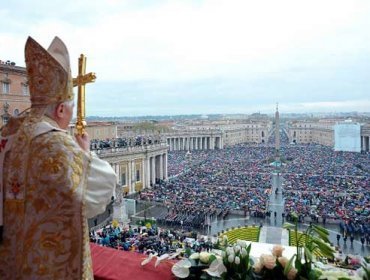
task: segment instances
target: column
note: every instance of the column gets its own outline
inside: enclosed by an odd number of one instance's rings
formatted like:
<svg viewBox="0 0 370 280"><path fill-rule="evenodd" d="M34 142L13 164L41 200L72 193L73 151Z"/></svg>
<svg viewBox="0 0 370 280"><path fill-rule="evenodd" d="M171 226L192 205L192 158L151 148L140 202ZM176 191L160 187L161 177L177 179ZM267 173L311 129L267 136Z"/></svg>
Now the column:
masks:
<svg viewBox="0 0 370 280"><path fill-rule="evenodd" d="M196 137L195 140L195 150L198 150L198 137Z"/></svg>
<svg viewBox="0 0 370 280"><path fill-rule="evenodd" d="M164 162L163 160L164 166L164 179L167 179L168 177L167 169L168 161L168 153L165 153L164 156Z"/></svg>
<svg viewBox="0 0 370 280"><path fill-rule="evenodd" d="M362 150L365 151L366 151L366 139L364 135L362 138L362 142L361 140L362 144Z"/></svg>
<svg viewBox="0 0 370 280"><path fill-rule="evenodd" d="M163 173L164 175L163 170L163 155L159 155L159 179L162 180L163 180Z"/></svg>
<svg viewBox="0 0 370 280"><path fill-rule="evenodd" d="M131 195L131 190L132 174L131 170L132 168L131 163L129 160L127 163L127 174L126 178L127 178L126 184L128 187L129 192Z"/></svg>
<svg viewBox="0 0 370 280"><path fill-rule="evenodd" d="M145 174L146 172L145 179L146 179L145 182L146 182L145 184L147 188L148 188L152 187L150 185L150 158L145 158Z"/></svg>
<svg viewBox="0 0 370 280"><path fill-rule="evenodd" d="M135 192L136 175L136 171L135 160L131 160L130 164L131 164L132 177L130 178L132 178L131 185L131 192Z"/></svg>
<svg viewBox="0 0 370 280"><path fill-rule="evenodd" d="M151 178L152 186L154 186L155 182L155 158L153 155L151 158Z"/></svg>
<svg viewBox="0 0 370 280"><path fill-rule="evenodd" d="M200 137L200 149L203 150L203 146L204 142L203 141L203 137Z"/></svg>
<svg viewBox="0 0 370 280"><path fill-rule="evenodd" d="M142 188L145 189L146 187L146 177L145 164L145 160L146 159L142 158L141 163L141 170L140 177L142 184Z"/></svg>
<svg viewBox="0 0 370 280"><path fill-rule="evenodd" d="M112 166L112 167L114 171L117 176L117 183L119 183L119 178L118 167L117 169L118 165L117 163L113 163Z"/></svg>
<svg viewBox="0 0 370 280"><path fill-rule="evenodd" d="M115 172L116 170L117 179L117 183L120 183L121 179L121 168L120 164L116 164L116 168Z"/></svg>

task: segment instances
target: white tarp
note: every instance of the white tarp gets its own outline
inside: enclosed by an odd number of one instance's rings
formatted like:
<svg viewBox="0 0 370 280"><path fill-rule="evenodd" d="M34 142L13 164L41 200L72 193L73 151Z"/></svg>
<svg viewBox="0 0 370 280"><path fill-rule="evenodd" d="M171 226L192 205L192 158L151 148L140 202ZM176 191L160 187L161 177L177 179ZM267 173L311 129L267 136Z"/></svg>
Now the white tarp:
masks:
<svg viewBox="0 0 370 280"><path fill-rule="evenodd" d="M357 123L348 122L345 122L341 123L337 123L334 127L335 142L334 146L334 150L337 151L360 152L361 152L361 125Z"/></svg>

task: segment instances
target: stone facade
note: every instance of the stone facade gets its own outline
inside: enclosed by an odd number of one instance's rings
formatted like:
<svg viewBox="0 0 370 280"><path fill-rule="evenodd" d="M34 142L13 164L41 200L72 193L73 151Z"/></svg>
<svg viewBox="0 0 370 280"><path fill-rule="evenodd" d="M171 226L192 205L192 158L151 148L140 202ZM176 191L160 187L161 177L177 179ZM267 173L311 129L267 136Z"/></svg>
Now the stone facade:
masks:
<svg viewBox="0 0 370 280"><path fill-rule="evenodd" d="M167 179L167 152L168 148L166 143L158 143L160 144L144 145L121 148L116 148L97 150L96 151L99 157L107 161L111 164L117 175L117 184L123 187L123 194L130 194L140 191L145 188L149 188L159 180L163 180Z"/></svg>
<svg viewBox="0 0 370 280"><path fill-rule="evenodd" d="M107 122L88 122L86 127L86 131L91 139L103 140L108 139L117 138L117 126L115 123ZM69 127L69 131L72 136L76 132L75 128L75 124L71 124Z"/></svg>
<svg viewBox="0 0 370 280"><path fill-rule="evenodd" d="M0 126L4 125L8 120L10 116L17 115L31 106L30 99L26 70L24 67L17 66L13 63L8 61L4 62L0 60L0 113L1 117L0 122Z"/></svg>
<svg viewBox="0 0 370 280"><path fill-rule="evenodd" d="M210 122L194 125L188 124L178 128L172 132L161 134L169 146L169 151L182 150L195 150L222 149L226 146L230 146L242 143L262 143L267 142L269 134L272 128L272 121L265 121L245 123L241 122L221 122Z"/></svg>
<svg viewBox="0 0 370 280"><path fill-rule="evenodd" d="M335 143L334 130L334 125L339 122L344 120L338 119L322 119L324 120L308 121L296 121L288 123L288 133L289 141L294 143L301 144L315 143L334 148ZM361 151L369 151L370 125L370 123L362 123L361 128Z"/></svg>

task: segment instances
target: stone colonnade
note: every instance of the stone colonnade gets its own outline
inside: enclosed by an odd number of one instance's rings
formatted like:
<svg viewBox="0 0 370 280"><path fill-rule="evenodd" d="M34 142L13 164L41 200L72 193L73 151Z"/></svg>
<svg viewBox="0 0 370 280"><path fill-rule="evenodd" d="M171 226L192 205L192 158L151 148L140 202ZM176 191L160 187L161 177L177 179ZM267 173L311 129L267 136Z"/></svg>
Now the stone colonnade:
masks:
<svg viewBox="0 0 370 280"><path fill-rule="evenodd" d="M362 136L361 137L361 149L362 151L369 152L370 150L370 144L369 142L370 136L364 136L366 135Z"/></svg>
<svg viewBox="0 0 370 280"><path fill-rule="evenodd" d="M167 142L170 151L187 150L204 150L223 149L223 140L221 136L167 136Z"/></svg>
<svg viewBox="0 0 370 280"><path fill-rule="evenodd" d="M117 175L117 184L123 187L124 191L130 194L146 188L149 188L155 184L159 180L163 180L167 179L167 164L168 160L167 151L167 145L164 143L151 145L126 148L122 149L102 150L98 153L99 157L109 162Z"/></svg>

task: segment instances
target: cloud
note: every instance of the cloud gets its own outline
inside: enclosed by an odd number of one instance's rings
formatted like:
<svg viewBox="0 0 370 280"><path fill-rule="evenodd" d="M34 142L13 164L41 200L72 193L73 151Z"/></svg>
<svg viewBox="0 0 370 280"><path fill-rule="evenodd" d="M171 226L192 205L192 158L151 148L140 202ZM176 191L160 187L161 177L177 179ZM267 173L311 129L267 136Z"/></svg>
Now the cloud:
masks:
<svg viewBox="0 0 370 280"><path fill-rule="evenodd" d="M341 102L350 96L356 100L365 100L369 90L369 83L365 73L370 73L370 35L368 31L370 27L370 2L363 1L327 0L298 1L294 0L268 1L219 0L191 1L172 0L168 1L120 1L116 0L88 1L57 0L52 2L17 0L7 2L0 7L0 25L8 27L0 32L0 48L1 59L15 61L20 65L24 65L24 44L28 35L32 36L46 48L56 34L67 43L71 57L72 71L76 74L78 56L81 52L87 55L87 70L97 72L97 85L88 85L88 103L91 114L115 112L145 114L149 111L162 112L192 112L196 110L248 111L247 107L254 108L268 106L278 101L286 104L304 102Z"/></svg>

